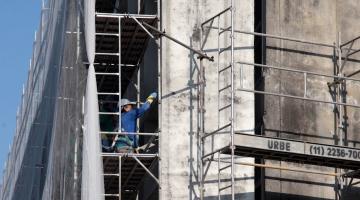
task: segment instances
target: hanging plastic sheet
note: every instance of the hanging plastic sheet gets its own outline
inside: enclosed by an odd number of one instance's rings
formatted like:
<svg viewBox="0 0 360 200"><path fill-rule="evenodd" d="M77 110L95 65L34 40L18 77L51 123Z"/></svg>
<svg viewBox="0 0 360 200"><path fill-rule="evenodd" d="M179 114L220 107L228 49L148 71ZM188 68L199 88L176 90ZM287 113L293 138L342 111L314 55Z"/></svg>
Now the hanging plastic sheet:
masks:
<svg viewBox="0 0 360 200"><path fill-rule="evenodd" d="M85 106L83 148L83 158L82 181L81 199L86 200L104 200L104 195L103 168L101 154L101 143L99 121L99 116L97 94L97 87L94 67L95 49L95 0L85 0L84 3L85 33L86 47L89 64L86 92L85 101Z"/></svg>
<svg viewBox="0 0 360 200"><path fill-rule="evenodd" d="M94 0L84 0L84 15L85 27L85 31L86 49L89 63L93 66L93 64L95 57L95 5L96 1Z"/></svg>
<svg viewBox="0 0 360 200"><path fill-rule="evenodd" d="M83 200L89 200L94 199L99 200L104 199L104 193L103 170L101 155L101 145L99 131L100 133L98 114L98 107L97 94L95 74L94 67L89 67L88 75L85 102L85 116L83 147L83 158L82 181L82 194L81 196Z"/></svg>

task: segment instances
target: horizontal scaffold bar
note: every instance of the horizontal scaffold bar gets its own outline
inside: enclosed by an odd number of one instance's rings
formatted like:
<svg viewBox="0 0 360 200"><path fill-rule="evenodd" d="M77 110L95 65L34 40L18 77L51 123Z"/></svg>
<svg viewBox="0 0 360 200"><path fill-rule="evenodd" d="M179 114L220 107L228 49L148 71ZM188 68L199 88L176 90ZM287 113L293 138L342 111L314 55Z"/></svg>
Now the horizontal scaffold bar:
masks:
<svg viewBox="0 0 360 200"><path fill-rule="evenodd" d="M116 37L120 35L117 33L104 33L100 32L102 33L98 32L94 34L97 34L95 35L104 36L116 36Z"/></svg>
<svg viewBox="0 0 360 200"><path fill-rule="evenodd" d="M95 55L99 55L110 56L118 56L121 54L117 53L103 52L96 52Z"/></svg>
<svg viewBox="0 0 360 200"><path fill-rule="evenodd" d="M359 108L360 108L360 105L356 104L351 104L340 102L325 100L314 99L312 98L306 97L306 95L302 96L297 96L278 93L273 92L269 92L251 89L241 88L238 89L238 91L250 92L251 93L260 94L290 98L321 103L346 106L350 107ZM239 60L238 64L241 64L254 67L268 68L273 69L292 72L297 73L302 73L306 76L304 77L305 81L305 85L306 83L307 75L311 75L323 77L336 79L337 81L346 80L360 82L360 80L348 77L344 77L340 76L323 74L307 71L298 70L281 67L272 66L260 64L244 62L240 61ZM332 83L328 83L329 87ZM305 89L305 95L307 90L308 89Z"/></svg>
<svg viewBox="0 0 360 200"><path fill-rule="evenodd" d="M130 135L128 134L139 135L153 136L157 136L160 134L158 133L136 133L120 132L100 132L100 134L113 135Z"/></svg>
<svg viewBox="0 0 360 200"><path fill-rule="evenodd" d="M107 95L112 96L112 95L116 96L120 94L118 93L108 93L102 92L98 92L98 95L105 95L103 96Z"/></svg>
<svg viewBox="0 0 360 200"><path fill-rule="evenodd" d="M250 92L248 93L262 94L266 95L282 97L296 99L302 100L315 102L320 103L338 105L347 106L349 107L360 108L360 105L343 103L341 102L328 101L322 100L313 99L306 97L297 96L291 95L282 94L270 92L261 91L257 90L241 88L240 88L236 90L239 90L237 91Z"/></svg>
<svg viewBox="0 0 360 200"><path fill-rule="evenodd" d="M263 168L274 169L282 170L287 171L299 172L313 174L331 176L335 176L333 177L341 176L341 174L337 173L325 172L315 171L309 170L299 169L284 167L277 166L264 164L260 164L244 162L237 162L237 161L233 163L237 165L239 165L250 166ZM219 160L221 161L219 162L228 163L232 163L229 161ZM218 159L213 159L213 161L218 161Z"/></svg>
<svg viewBox="0 0 360 200"><path fill-rule="evenodd" d="M148 158L152 158L159 157L158 154L143 154L127 153L102 153L101 156L104 157L133 157Z"/></svg>
<svg viewBox="0 0 360 200"><path fill-rule="evenodd" d="M118 63L108 63L104 62L100 63L98 62L96 62L92 64L97 65L109 67L118 67ZM136 67L139 65L129 64L121 64L121 66L128 67ZM83 62L83 64L87 65L91 64L88 62Z"/></svg>
<svg viewBox="0 0 360 200"><path fill-rule="evenodd" d="M99 115L119 115L119 112L99 112Z"/></svg>
<svg viewBox="0 0 360 200"><path fill-rule="evenodd" d="M100 72L96 72L95 75L99 75L110 76L117 76L120 74L118 73L108 73Z"/></svg>
<svg viewBox="0 0 360 200"><path fill-rule="evenodd" d="M336 48L336 45L334 44L321 43L317 42L310 41L304 40L288 37L279 36L275 35L262 33L256 32L245 31L239 30L234 30L235 33L247 34L250 35L259 36L276 39L282 40L295 42L307 44L314 45L322 46L332 48ZM209 26L206 28L217 29L215 30L219 29L223 31L226 31L226 28L221 28L214 26Z"/></svg>
<svg viewBox="0 0 360 200"><path fill-rule="evenodd" d="M103 174L103 176L112 176L119 177L121 175L117 174Z"/></svg>
<svg viewBox="0 0 360 200"><path fill-rule="evenodd" d="M119 197L121 195L117 194L104 194L104 196L109 197Z"/></svg>
<svg viewBox="0 0 360 200"><path fill-rule="evenodd" d="M129 17L140 19L156 19L157 17L157 15L151 15L135 14L127 14L111 13L96 13L96 17L113 18L131 18Z"/></svg>
<svg viewBox="0 0 360 200"><path fill-rule="evenodd" d="M351 78L347 76L346 77L334 75L323 74L309 71L292 69L288 67L283 67L267 65L254 63L239 61L235 63L242 64L252 66L260 67L265 68L274 69L284 71L286 71L298 73L304 73L310 75L319 76L324 77L337 79L344 80L355 81L360 82L360 79Z"/></svg>

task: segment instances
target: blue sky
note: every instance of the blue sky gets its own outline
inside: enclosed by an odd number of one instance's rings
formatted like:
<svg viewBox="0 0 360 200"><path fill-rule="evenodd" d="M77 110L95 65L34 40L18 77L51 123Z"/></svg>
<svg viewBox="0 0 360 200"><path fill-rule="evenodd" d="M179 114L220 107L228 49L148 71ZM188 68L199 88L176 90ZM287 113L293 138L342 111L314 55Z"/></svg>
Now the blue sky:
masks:
<svg viewBox="0 0 360 200"><path fill-rule="evenodd" d="M41 7L41 0L8 0L1 3L0 22L0 70L0 89L1 93L0 98L0 167L2 170L13 138L15 128L16 112L20 101L22 90L22 86L25 82L32 51L32 44L34 39L34 35L39 23Z"/></svg>

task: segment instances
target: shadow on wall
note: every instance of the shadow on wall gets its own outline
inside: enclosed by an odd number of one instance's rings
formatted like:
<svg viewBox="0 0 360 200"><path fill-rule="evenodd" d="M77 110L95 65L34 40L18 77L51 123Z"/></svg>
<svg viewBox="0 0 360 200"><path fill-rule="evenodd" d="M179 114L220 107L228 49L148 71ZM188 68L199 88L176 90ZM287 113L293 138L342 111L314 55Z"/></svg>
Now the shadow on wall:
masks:
<svg viewBox="0 0 360 200"><path fill-rule="evenodd" d="M266 192L265 199L266 200L330 200L330 199L311 197L310 197L299 195L288 194L282 193ZM342 200L354 200L359 199L360 192L360 188L358 187L351 187L349 188L344 190L343 192L343 196Z"/></svg>
<svg viewBox="0 0 360 200"><path fill-rule="evenodd" d="M189 139L190 145L189 143L190 148L189 153L189 161L188 159L190 169L189 180L189 199L200 199L197 195L197 185L200 181L201 173L199 166L200 150L200 142L199 138L200 136L197 130L197 127L200 127L200 122L201 121L197 120L196 128L194 128L194 120L195 118L199 119L199 113L197 109L195 109L197 104L198 100L197 92L199 88L199 85L193 83L197 83L197 76L199 72L199 66L198 66L193 52L190 52L189 58L189 72L190 70L188 83L189 97L189 108L188 106L190 123L189 124ZM195 151L198 158L195 163L194 152ZM192 47L193 38L190 38L191 44ZM194 151L194 146L198 147Z"/></svg>
<svg viewBox="0 0 360 200"><path fill-rule="evenodd" d="M254 193L243 193L241 194L235 194L235 199L248 200L253 200L254 196ZM224 200L231 200L231 196L230 194L228 195L221 195L221 199ZM218 196L209 196L211 197L206 197L205 200L218 200Z"/></svg>
<svg viewBox="0 0 360 200"><path fill-rule="evenodd" d="M343 193L343 200L355 200L360 198L360 187L351 187L349 188L344 190Z"/></svg>
<svg viewBox="0 0 360 200"><path fill-rule="evenodd" d="M265 200L331 200L329 199L322 198L310 197L299 195L287 194L283 193L267 192L266 192L265 196Z"/></svg>

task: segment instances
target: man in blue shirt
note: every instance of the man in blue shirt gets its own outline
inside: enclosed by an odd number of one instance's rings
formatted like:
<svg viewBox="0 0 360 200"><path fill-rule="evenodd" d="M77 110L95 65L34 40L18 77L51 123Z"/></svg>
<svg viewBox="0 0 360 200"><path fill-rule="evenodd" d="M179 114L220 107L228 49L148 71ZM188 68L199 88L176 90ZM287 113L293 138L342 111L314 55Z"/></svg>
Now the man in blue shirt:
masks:
<svg viewBox="0 0 360 200"><path fill-rule="evenodd" d="M137 128L137 119L141 117L150 107L151 103L156 99L157 95L158 94L154 92L148 97L146 102L139 108L134 108L135 103L129 101L129 100L125 99L121 99L121 131L127 133L126 135L120 135L115 142L115 151L121 153L132 153L134 148L135 150L139 147L139 143L138 138L136 134Z"/></svg>

